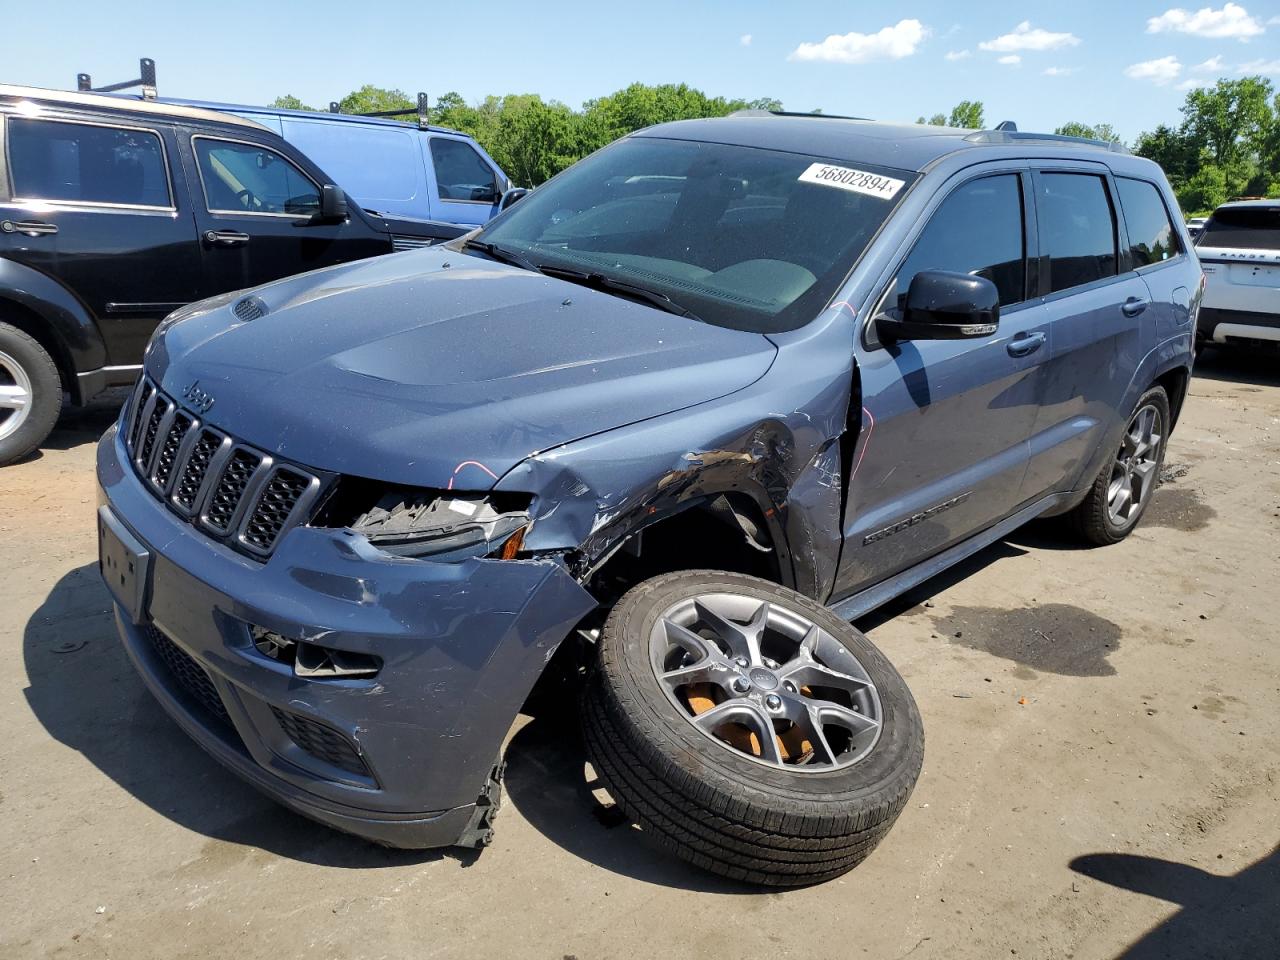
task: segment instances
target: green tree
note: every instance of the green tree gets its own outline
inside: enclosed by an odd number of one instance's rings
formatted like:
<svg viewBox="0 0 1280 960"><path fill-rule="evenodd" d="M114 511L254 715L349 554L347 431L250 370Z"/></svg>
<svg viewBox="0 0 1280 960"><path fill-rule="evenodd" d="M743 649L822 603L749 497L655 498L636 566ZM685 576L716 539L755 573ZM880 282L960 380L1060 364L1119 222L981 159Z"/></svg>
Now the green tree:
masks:
<svg viewBox="0 0 1280 960"><path fill-rule="evenodd" d="M1270 81L1260 76L1251 76L1235 80L1219 79L1213 88L1198 88L1189 92L1182 108L1183 120L1182 132L1207 151L1214 164L1222 166L1260 158L1275 118L1270 103L1272 89Z"/></svg>
<svg viewBox="0 0 1280 960"><path fill-rule="evenodd" d="M291 94L286 94L276 97L268 106L283 109L310 111L316 110Z"/></svg>
<svg viewBox="0 0 1280 960"><path fill-rule="evenodd" d="M1110 124L1102 123L1095 125L1090 125L1074 121L1070 121L1055 129L1055 134L1065 136L1080 137L1118 144L1122 142Z"/></svg>
<svg viewBox="0 0 1280 960"><path fill-rule="evenodd" d="M953 107L949 114L937 113L927 119L923 116L919 117L916 122L923 125L941 126L964 129L983 129L985 125L984 116L984 107L981 101L964 100Z"/></svg>
<svg viewBox="0 0 1280 960"><path fill-rule="evenodd" d="M399 89L387 89L367 84L341 98L339 102L340 112L350 114L376 112L404 109L411 110L416 109L416 102Z"/></svg>
<svg viewBox="0 0 1280 960"><path fill-rule="evenodd" d="M967 129L983 129L985 125L983 104L979 101L964 100L952 108L947 123L949 127Z"/></svg>
<svg viewBox="0 0 1280 960"><path fill-rule="evenodd" d="M1189 214L1204 213L1211 211L1231 198L1234 193L1225 170L1215 164L1206 164L1184 183L1177 193L1180 206Z"/></svg>

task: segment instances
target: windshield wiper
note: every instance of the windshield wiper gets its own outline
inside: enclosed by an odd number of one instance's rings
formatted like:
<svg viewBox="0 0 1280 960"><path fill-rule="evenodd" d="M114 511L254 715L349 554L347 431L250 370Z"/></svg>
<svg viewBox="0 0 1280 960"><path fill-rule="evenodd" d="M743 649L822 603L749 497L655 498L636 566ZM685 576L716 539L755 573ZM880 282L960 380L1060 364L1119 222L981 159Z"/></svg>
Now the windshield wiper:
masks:
<svg viewBox="0 0 1280 960"><path fill-rule="evenodd" d="M696 314L663 294L633 283L596 272L585 272L543 265L539 269L543 274L604 291L616 293L642 301L657 308L673 314L697 321L702 320Z"/></svg>
<svg viewBox="0 0 1280 960"><path fill-rule="evenodd" d="M506 248L500 247L493 243L470 238L463 245L463 249L476 249L487 255L493 259L528 271L537 273L542 272L542 268L522 255Z"/></svg>

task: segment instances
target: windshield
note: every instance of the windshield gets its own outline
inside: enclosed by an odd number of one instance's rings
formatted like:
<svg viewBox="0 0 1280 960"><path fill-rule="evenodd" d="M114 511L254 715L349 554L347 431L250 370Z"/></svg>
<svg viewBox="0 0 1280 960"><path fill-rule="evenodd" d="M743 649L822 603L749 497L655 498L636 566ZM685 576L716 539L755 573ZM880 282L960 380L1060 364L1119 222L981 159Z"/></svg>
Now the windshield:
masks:
<svg viewBox="0 0 1280 960"><path fill-rule="evenodd" d="M914 179L914 173L815 156L738 146L631 136L589 157L535 191L481 233L482 239L539 267L598 275L658 294L705 322L749 331L772 332L799 327L820 311Z"/></svg>
<svg viewBox="0 0 1280 960"><path fill-rule="evenodd" d="M1280 250L1280 206L1256 206L1218 209L1209 220L1197 242L1198 246L1207 247L1267 250Z"/></svg>

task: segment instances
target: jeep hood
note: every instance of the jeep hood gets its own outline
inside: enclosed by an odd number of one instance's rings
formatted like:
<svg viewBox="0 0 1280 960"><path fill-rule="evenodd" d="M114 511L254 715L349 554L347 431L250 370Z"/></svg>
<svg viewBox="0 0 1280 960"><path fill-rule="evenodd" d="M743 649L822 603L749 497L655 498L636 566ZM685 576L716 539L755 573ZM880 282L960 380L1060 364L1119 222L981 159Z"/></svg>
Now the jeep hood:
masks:
<svg viewBox="0 0 1280 960"><path fill-rule="evenodd" d="M192 306L165 323L149 350L146 369L176 398L198 383L198 394L213 400L204 419L246 443L310 467L416 486L485 489L517 463L538 451L723 396L751 384L768 369L776 350L766 336L716 327L583 287L456 252L439 249L404 253L331 268ZM232 307L246 296L254 297L265 314L249 321L238 321Z"/></svg>

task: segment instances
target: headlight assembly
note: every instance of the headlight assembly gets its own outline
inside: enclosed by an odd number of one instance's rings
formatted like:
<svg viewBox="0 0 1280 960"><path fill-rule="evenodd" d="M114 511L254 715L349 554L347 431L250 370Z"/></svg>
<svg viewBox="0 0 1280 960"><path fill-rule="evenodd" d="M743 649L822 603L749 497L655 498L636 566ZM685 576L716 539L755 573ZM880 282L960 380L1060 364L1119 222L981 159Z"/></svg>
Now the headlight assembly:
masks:
<svg viewBox="0 0 1280 960"><path fill-rule="evenodd" d="M505 559L514 559L520 550L525 529L529 525L528 499L449 491L429 491L398 489L385 492L373 506L360 513L348 526L382 551L399 556L451 561L477 556L493 555Z"/></svg>

